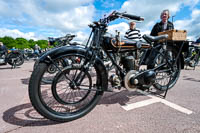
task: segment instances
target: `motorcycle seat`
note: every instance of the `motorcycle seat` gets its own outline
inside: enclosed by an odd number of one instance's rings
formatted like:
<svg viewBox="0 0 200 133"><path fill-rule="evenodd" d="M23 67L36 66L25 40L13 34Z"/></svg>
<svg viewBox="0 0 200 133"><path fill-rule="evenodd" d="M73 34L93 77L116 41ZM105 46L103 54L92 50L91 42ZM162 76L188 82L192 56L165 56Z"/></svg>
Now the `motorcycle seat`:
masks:
<svg viewBox="0 0 200 133"><path fill-rule="evenodd" d="M149 41L152 42L158 41L161 40L169 38L168 37L168 35L166 34L157 36L145 35L147 34L143 35L143 37L144 39Z"/></svg>

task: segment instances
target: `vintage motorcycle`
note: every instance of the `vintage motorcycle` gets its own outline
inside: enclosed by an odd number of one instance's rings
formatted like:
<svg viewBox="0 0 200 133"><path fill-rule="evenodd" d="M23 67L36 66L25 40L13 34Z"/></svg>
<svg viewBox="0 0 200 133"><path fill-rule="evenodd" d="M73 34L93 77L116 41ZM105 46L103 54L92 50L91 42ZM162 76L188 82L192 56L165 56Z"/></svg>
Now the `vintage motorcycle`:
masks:
<svg viewBox="0 0 200 133"><path fill-rule="evenodd" d="M24 59L22 53L18 50L14 50L12 51L7 52L9 53L2 52L4 53L0 53L0 63L3 64L7 64L7 63L13 67L11 68L15 68L16 66L20 66L24 63Z"/></svg>
<svg viewBox="0 0 200 133"><path fill-rule="evenodd" d="M179 49L172 44L165 43L159 43L158 41L165 39L169 36L165 35L162 35L154 37L147 35L142 36L147 42L141 42L130 40L121 40L118 34L114 37L113 37L106 33L108 24L118 18L130 19L140 21L145 20L141 17L115 11L108 16L102 19L89 25L92 30L85 48L77 46L70 46L68 47L64 46L45 53L39 60L38 66L32 73L29 84L29 94L30 100L34 108L43 116L49 119L60 122L64 122L77 119L89 113L98 103L104 92L109 91L108 85L110 82L113 87L118 86L124 87L131 91L135 90L143 85L152 85L158 90L165 91L174 86L178 80L181 69L184 67L183 58ZM52 63L58 70L53 79L52 84L43 84L41 80L45 72ZM149 61L145 57L148 50L152 51L153 50L157 52L155 59L155 65L153 69L143 70L139 67ZM104 51L114 66L114 77L112 72L107 70L105 66L102 57L100 57L102 51ZM69 64L61 69L56 62L60 60L65 60L65 59L69 60ZM158 42L154 47L153 42Z"/></svg>
<svg viewBox="0 0 200 133"><path fill-rule="evenodd" d="M185 52L184 55L185 59L184 59L186 67L187 70L187 66L193 67L195 69L196 66L198 65L200 56L200 46L196 44L195 44L193 41L191 45L189 45L189 47L188 52Z"/></svg>
<svg viewBox="0 0 200 133"><path fill-rule="evenodd" d="M78 43L74 42L73 43L71 42L76 35L68 34L65 35L65 36L57 38L49 37L49 42L51 46L55 46L54 48L49 50L42 53L41 56L45 54L45 53L57 48L64 46L76 45L80 45ZM43 76L42 81L43 83L47 84L51 84L53 79L53 78L58 70L54 64L50 65L49 65L48 69L46 71ZM58 61L57 62L57 66L62 67L67 66L68 62L68 60L60 60ZM37 69L35 68L37 67L39 63L39 59L37 59L34 64L33 69Z"/></svg>

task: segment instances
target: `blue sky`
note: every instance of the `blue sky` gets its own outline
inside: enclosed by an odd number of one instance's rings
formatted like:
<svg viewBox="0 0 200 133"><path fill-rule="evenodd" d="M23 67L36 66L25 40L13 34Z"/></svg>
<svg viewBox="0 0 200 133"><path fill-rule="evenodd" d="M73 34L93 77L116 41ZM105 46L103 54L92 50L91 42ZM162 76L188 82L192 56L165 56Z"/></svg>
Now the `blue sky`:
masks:
<svg viewBox="0 0 200 133"><path fill-rule="evenodd" d="M6 36L17 37L23 37L27 39L47 39L48 36L55 37L59 37L64 35L68 33L72 33L77 35L76 40L83 41L87 38L90 31L89 27L87 25L94 21L99 19L105 15L103 14L108 14L114 10L115 10L141 16L145 17L145 21L141 23L137 23L137 27L141 30L142 34L149 34L152 28L155 23L160 21L159 15L163 9L169 9L171 13L171 16L175 15L174 20L174 24L176 29L187 30L188 34L188 39L195 40L200 34L200 1L198 0L155 0L89 0L22 0L0 0L0 37ZM117 30L121 31L122 35L128 28L128 22L130 21L120 19L110 24L109 28L109 32L114 34L114 31Z"/></svg>

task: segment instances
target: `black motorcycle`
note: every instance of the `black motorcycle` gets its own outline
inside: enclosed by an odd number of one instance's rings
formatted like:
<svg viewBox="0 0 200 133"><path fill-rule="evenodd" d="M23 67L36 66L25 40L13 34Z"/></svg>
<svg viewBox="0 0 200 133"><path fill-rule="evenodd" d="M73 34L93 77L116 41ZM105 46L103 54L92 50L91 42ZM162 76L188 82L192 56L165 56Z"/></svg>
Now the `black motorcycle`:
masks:
<svg viewBox="0 0 200 133"><path fill-rule="evenodd" d="M121 40L117 34L116 37L112 37L107 34L107 27L110 22L118 18L130 19L140 21L145 20L141 17L132 15L125 13L120 13L115 11L107 17L88 25L92 30L85 48L77 46L61 47L48 52L41 56L37 67L32 73L29 84L29 94L30 100L34 108L43 116L49 119L60 122L64 122L77 119L87 114L96 106L104 92L109 91L108 84L111 83L113 87L118 86L124 87L131 91L141 87L143 85L155 86L159 90L165 91L175 85L179 77L180 72L184 65L182 61L183 59L181 52L175 45L167 42L157 43L156 47L153 43L167 38L167 35L163 35L155 37L145 35L144 38L147 42L141 42L130 40ZM157 52L157 56L155 58L155 65L153 69L145 70L140 69L141 65L149 61L144 58L147 50L153 50ZM57 69L56 74L53 79L52 84L42 84L42 77L51 64L54 64ZM103 50L114 66L115 71L115 75L109 78L110 72L105 66L102 58L100 55ZM66 66L62 68L57 65L57 61L67 59L70 63Z"/></svg>
<svg viewBox="0 0 200 133"><path fill-rule="evenodd" d="M190 46L189 44L189 48L188 51L184 53L185 59L184 59L186 67L187 70L187 66L192 67L195 69L196 66L198 65L200 56L200 46L196 44L193 42Z"/></svg>
<svg viewBox="0 0 200 133"><path fill-rule="evenodd" d="M20 66L24 63L24 59L22 53L18 50L13 50L8 53L6 52L0 53L0 60L2 64L7 64L7 63L13 67L11 68L15 68L16 66Z"/></svg>
<svg viewBox="0 0 200 133"><path fill-rule="evenodd" d="M77 45L81 45L75 42L72 43L71 41L72 41L75 36L76 38L76 35L68 34L63 37L55 38L51 37L47 38L49 39L49 42L51 46L55 46L54 48L49 50L42 53L41 54L40 56L44 55L45 53L63 46ZM51 84L53 79L55 75L58 70L57 68L59 65L60 68L64 68L63 67L68 65L68 60L63 60L61 59L56 61L57 67L53 64L53 63L50 65L49 66L45 73L44 74L42 80L43 83L47 84ZM33 69L37 69L35 68L37 67L39 63L39 59L37 59L34 64Z"/></svg>

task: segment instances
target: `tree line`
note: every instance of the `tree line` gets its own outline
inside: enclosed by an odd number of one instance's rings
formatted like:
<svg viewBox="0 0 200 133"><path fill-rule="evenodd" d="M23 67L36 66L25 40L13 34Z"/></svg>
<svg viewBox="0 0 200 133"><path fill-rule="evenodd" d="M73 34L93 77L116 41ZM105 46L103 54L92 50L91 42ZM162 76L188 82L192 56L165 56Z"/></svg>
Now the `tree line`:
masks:
<svg viewBox="0 0 200 133"><path fill-rule="evenodd" d="M18 49L30 48L28 49L34 48L35 44L38 44L40 47L41 48L43 49L49 47L48 45L48 41L46 40L39 40L35 41L32 39L28 40L24 38L20 38L22 37L18 38L14 39L14 38L7 36L3 37L0 37L0 42L3 42L4 46L5 44L8 49L9 49L14 47Z"/></svg>

